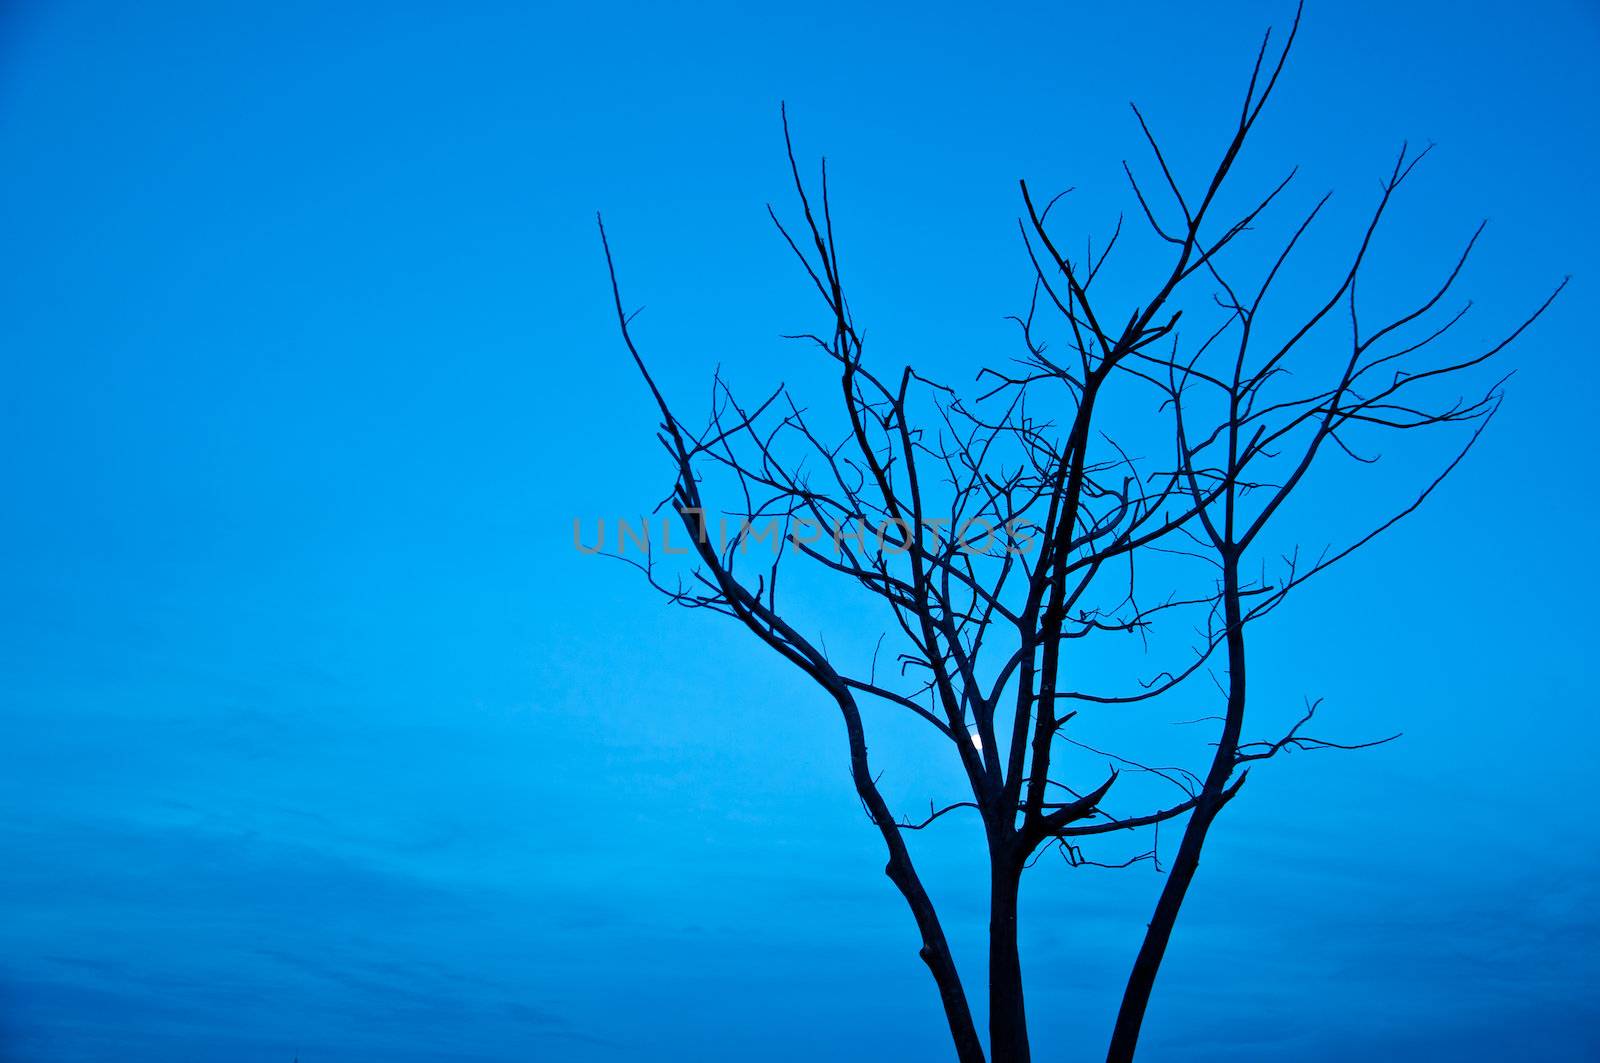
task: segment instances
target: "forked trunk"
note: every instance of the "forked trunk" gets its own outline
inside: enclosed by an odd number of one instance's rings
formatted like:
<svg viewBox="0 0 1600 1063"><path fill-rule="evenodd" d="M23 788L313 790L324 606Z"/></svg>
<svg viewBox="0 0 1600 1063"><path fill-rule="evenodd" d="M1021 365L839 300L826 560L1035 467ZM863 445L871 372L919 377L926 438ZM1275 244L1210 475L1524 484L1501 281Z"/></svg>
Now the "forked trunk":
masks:
<svg viewBox="0 0 1600 1063"><path fill-rule="evenodd" d="M1198 866L1206 834L1217 810L1209 808L1195 811L1195 819L1187 829L1130 974L1107 1054L1107 1063L1133 1063L1145 1014L1164 955L1184 900Z"/></svg>

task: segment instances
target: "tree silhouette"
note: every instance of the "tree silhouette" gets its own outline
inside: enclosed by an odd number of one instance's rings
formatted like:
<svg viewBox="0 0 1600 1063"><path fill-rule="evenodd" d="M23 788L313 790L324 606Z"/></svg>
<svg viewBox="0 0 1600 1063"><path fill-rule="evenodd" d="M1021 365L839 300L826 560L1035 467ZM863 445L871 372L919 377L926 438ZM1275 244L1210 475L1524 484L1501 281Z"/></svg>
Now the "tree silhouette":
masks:
<svg viewBox="0 0 1600 1063"><path fill-rule="evenodd" d="M1146 183L1124 162L1141 238L1166 251L1135 303L1109 306L1098 283L1124 236L1121 220L1100 247L1073 256L1049 219L1061 196L1043 202L1022 181L1020 233L1034 276L1015 361L981 368L971 397L904 367L891 374L869 362L847 295L830 209L826 162L815 190L801 176L785 116L783 129L801 222L774 221L826 308L826 327L799 339L838 368L837 423L830 431L785 387L745 404L717 374L708 419L695 426L676 415L640 355L601 225L621 334L661 413L660 437L677 476L666 506L686 530L695 570L670 582L656 557L626 558L675 604L729 616L810 678L844 717L853 786L888 850L887 874L910 907L960 1061L1014 1063L1030 1058L1017 925L1021 874L1047 849L1076 865L1118 866L1159 858L1153 846L1128 859L1093 860L1085 848L1101 837L1181 822L1181 838L1131 968L1106 1059L1131 1061L1161 962L1212 827L1246 782L1252 764L1292 750L1362 748L1309 734L1317 703L1275 739L1246 738L1248 633L1290 594L1413 512L1463 459L1496 411L1504 378L1477 372L1518 337L1561 289L1502 337L1477 346L1456 342L1467 306L1445 306L1482 230L1481 225L1405 312L1370 321L1357 291L1380 227L1396 196L1428 152L1402 147L1348 253L1325 273L1317 300L1300 309L1274 298L1329 197L1290 216L1270 250L1236 261L1293 185L1294 172L1224 217L1226 183L1282 72L1301 20L1298 13L1281 49L1264 36L1227 143L1204 185L1185 188L1136 106L1157 179ZM1455 427L1462 434L1421 485L1349 538L1313 556L1268 539L1287 503L1325 459L1373 463L1380 438ZM914 865L906 838L960 809L982 820L990 869L987 1050L938 915ZM870 765L862 705L872 701L913 714L944 736L967 792L915 822L891 812ZM1072 733L1079 713L1161 703L1198 684L1217 708L1189 726L1203 744L1203 768L1171 770L1088 746ZM848 669L786 611L778 581L797 568L838 581L837 593L875 602L885 627L865 672ZM1076 677L1106 639L1132 639L1165 660L1118 691L1091 689ZM1111 809L1133 777L1142 807ZM1150 781L1176 790L1164 801L1148 795ZM1062 353L1044 340L1050 320ZM1149 416L1128 414L1141 395ZM1085 778L1086 764L1112 766Z"/></svg>

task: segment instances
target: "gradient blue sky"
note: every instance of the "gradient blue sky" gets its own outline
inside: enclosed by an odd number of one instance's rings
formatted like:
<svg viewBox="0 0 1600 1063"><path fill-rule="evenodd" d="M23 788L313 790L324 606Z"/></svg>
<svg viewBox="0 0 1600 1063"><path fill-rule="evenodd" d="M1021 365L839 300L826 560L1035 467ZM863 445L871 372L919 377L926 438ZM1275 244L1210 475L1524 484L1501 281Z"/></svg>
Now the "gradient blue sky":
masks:
<svg viewBox="0 0 1600 1063"><path fill-rule="evenodd" d="M1116 162L1139 149L1125 101L1139 98L1189 172L1210 161L1259 31L1289 4L747 5L9 3L0 16L0 358L0 708L0 1055L9 1063L383 1061L943 1059L938 1007L875 838L848 786L838 719L780 664L715 619L671 613L622 568L570 550L570 519L638 513L665 491L649 410L614 338L592 212L604 207L645 339L669 392L697 401L714 362L756 390L799 357L776 337L815 324L815 308L761 209L786 193L776 105L787 98L806 154L829 153L839 221L877 353L957 377L1015 340L1004 322L1028 291L1015 234L1015 178L1080 189L1085 220L1108 220L1121 203ZM1297 757L1262 772L1214 840L1149 1019L1149 1060L1588 1059L1597 1056L1596 965L1594 453L1598 13L1585 3L1327 3L1311 6L1297 58L1245 167L1254 180L1299 161L1310 183L1361 205L1402 139L1439 142L1386 249L1394 278L1431 267L1483 215L1493 221L1467 288L1502 322L1570 271L1575 285L1518 352L1511 401L1479 452L1427 510L1277 618L1253 669L1263 699L1321 695L1351 736L1405 730L1405 742L1359 755ZM1046 868L1027 885L1025 947L1033 1024L1044 1059L1092 1060L1100 1050L1157 876ZM957 824L920 850L960 955L976 965L985 912L971 828ZM887 760L889 796L911 808L934 795L914 756ZM1369 482L1338 473L1319 486L1329 513L1365 499Z"/></svg>

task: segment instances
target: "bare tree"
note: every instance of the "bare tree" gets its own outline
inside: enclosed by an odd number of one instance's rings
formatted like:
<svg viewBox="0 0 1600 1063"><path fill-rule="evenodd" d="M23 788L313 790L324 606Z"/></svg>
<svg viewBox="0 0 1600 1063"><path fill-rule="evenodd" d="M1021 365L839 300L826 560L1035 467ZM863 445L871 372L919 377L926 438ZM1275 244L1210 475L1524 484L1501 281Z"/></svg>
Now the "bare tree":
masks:
<svg viewBox="0 0 1600 1063"><path fill-rule="evenodd" d="M1012 1063L1030 1058L1017 923L1021 874L1046 851L1075 866L1159 860L1155 848L1099 860L1085 847L1178 822L1182 834L1132 966L1106 1058L1132 1060L1157 973L1213 824L1245 784L1251 765L1291 750L1358 748L1378 742L1337 742L1310 734L1316 702L1273 740L1246 738L1248 634L1291 593L1413 512L1461 461L1499 407L1503 378L1478 373L1547 308L1555 293L1505 336L1472 346L1456 342L1468 305L1447 306L1482 226L1404 313L1369 321L1357 291L1382 221L1427 152L1401 148L1368 216L1312 304L1297 309L1272 299L1329 197L1291 215L1267 253L1238 254L1290 197L1294 172L1224 216L1227 181L1279 80L1300 19L1279 49L1265 36L1221 157L1201 186L1184 186L1136 106L1157 179L1148 184L1123 164L1143 239L1166 251L1136 304L1109 307L1098 283L1124 236L1121 220L1100 247L1071 255L1049 219L1060 196L1043 202L1022 182L1021 241L1032 267L1032 299L1016 321L1022 349L1010 364L982 367L970 397L904 367L890 374L869 363L846 291L829 205L826 162L815 190L802 179L785 117L784 133L801 223L774 221L827 309L824 329L798 338L837 367L839 421L829 430L782 385L757 403L742 402L718 373L707 420L694 425L679 417L650 374L629 324L609 244L605 248L622 336L654 398L676 480L665 506L681 521L697 568L672 580L655 557L629 558L674 604L729 616L809 677L844 717L853 785L888 851L887 874L910 907L960 1061ZM1378 438L1453 427L1461 432L1436 469L1395 508L1314 557L1267 538L1286 505L1324 459L1373 462ZM916 870L906 837L961 809L980 818L987 842L990 894L987 1051L936 909ZM891 812L869 761L862 706L871 702L913 714L946 738L966 791L916 822ZM1095 750L1074 733L1086 714L1164 703L1195 685L1216 707L1188 730L1204 736L1199 769L1161 768L1132 753ZM837 594L863 595L881 609L885 629L865 669L849 669L794 621L779 592L800 568L838 581ZM1086 680L1105 640L1133 638L1164 661L1120 690L1092 689ZM1137 806L1112 809L1127 779L1138 779ZM1134 424L1122 416L1142 394L1149 417ZM1044 342L1050 319L1063 353ZM1149 793L1150 783L1174 789L1168 800Z"/></svg>

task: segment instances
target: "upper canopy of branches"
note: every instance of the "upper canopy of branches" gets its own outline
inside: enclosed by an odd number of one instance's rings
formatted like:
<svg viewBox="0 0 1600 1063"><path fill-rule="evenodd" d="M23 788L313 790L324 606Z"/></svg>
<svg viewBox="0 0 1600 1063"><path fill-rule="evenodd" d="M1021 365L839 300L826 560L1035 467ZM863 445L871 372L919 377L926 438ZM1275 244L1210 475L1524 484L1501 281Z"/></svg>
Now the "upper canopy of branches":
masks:
<svg viewBox="0 0 1600 1063"><path fill-rule="evenodd" d="M651 379L617 292L621 330L661 409L661 438L677 473L669 503L693 536L698 569L671 585L649 559L638 564L675 603L730 615L818 682L849 714L866 697L912 712L949 737L972 795L947 807L976 807L991 830L1016 837L1023 856L1049 840L1081 859L1070 838L1159 821L1238 787L1233 767L1289 749L1340 745L1300 734L1311 713L1278 741L1241 743L1232 707L1217 717L1234 736L1221 777L1165 773L1185 793L1169 806L1118 818L1099 807L1112 780L1078 786L1051 773L1076 708L1158 700L1206 669L1233 632L1272 612L1290 592L1413 511L1466 454L1498 406L1503 376L1488 366L1550 304L1548 300L1502 336L1473 347L1456 339L1469 306L1453 293L1482 230L1480 226L1403 313L1372 320L1357 292L1385 217L1428 153L1401 147L1343 260L1326 270L1319 297L1289 324L1273 297L1329 199L1287 213L1295 172L1257 193L1246 210L1221 214L1230 176L1278 81L1288 51L1263 41L1229 137L1207 179L1191 188L1179 181L1142 112L1133 112L1151 151L1148 166L1124 166L1135 221L1169 251L1133 306L1103 300L1098 282L1125 237L1121 220L1100 247L1075 258L1050 217L1061 196L1042 201L1021 182L1021 244L1033 271L1031 299L1016 322L1021 350L1009 364L978 366L971 395L869 357L845 290L824 165L814 187L804 179L783 121L799 219L774 221L820 299L826 325L797 339L836 366L839 390L822 416L782 387L754 402L741 401L718 375L705 421L684 420ZM1333 456L1371 463L1377 437L1457 427L1463 432L1451 456L1400 507L1375 517L1367 529L1311 558L1292 550L1243 564L1315 465ZM853 674L786 619L778 578L793 564L811 564L877 600L896 659ZM1082 690L1068 678L1068 651L1093 637L1148 636L1162 625L1193 634L1184 652L1126 690ZM1106 424L1107 396L1137 390L1148 396L1151 419L1142 425ZM1262 229L1280 234L1264 253ZM1252 242L1254 260L1232 251Z"/></svg>

